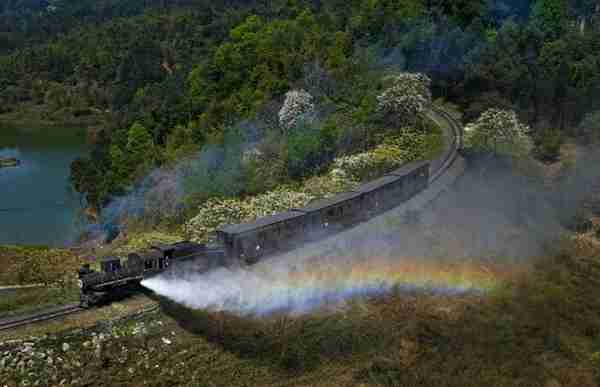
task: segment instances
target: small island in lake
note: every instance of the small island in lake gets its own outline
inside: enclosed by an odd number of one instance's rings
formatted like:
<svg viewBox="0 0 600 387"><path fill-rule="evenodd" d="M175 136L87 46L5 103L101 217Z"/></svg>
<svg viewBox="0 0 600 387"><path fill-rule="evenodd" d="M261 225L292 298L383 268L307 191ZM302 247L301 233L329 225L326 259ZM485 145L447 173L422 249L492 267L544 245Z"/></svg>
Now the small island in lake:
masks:
<svg viewBox="0 0 600 387"><path fill-rule="evenodd" d="M0 168L13 167L20 165L21 161L16 158L12 157L8 157L10 158L0 158Z"/></svg>

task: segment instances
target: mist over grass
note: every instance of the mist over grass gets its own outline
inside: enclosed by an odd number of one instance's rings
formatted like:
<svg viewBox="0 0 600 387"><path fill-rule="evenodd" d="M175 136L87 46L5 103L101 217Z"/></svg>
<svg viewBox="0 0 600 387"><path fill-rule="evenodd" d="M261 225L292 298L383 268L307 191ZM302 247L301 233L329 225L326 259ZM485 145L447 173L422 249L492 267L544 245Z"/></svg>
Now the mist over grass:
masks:
<svg viewBox="0 0 600 387"><path fill-rule="evenodd" d="M229 312L242 315L265 315L275 312L302 314L330 304L337 305L357 296L381 295L396 289L432 291L442 294L484 293L501 285L503 281L522 273L532 266L536 258L549 252L549 247L567 231L568 216L588 193L589 180L600 176L600 172L591 167L597 159L586 154L559 179L549 187L539 175L522 173L514 170L510 164L500 160L473 160L474 164L452 189L419 213L409 212L402 206L335 236L291 252L267 259L251 267L222 269L201 273L190 272L178 277L159 277L143 282L145 286L162 295L193 308Z"/></svg>

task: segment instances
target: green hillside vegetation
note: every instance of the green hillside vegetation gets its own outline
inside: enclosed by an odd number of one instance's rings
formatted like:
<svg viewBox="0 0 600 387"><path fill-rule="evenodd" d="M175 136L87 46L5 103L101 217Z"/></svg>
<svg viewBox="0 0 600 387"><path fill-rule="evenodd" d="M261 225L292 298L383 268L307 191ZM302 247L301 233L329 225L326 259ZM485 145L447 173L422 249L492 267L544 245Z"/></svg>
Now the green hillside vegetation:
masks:
<svg viewBox="0 0 600 387"><path fill-rule="evenodd" d="M50 131L67 123L88 127L93 144L88 154L72 162L70 183L94 211L129 226L113 244L97 255L133 252L157 241L172 242L184 237L205 242L221 224L247 221L340 192L409 161L436 157L444 146L441 131L427 112L432 102L452 108L466 126L465 146L474 154L515 158L529 168L530 155L550 164L559 160L564 140L589 144L600 142L600 10L592 0L463 0L275 1L136 0L8 0L0 5L0 124L41 126ZM102 322L92 329L73 329L58 334L63 320L55 321L50 334L33 338L23 330L0 334L0 382L9 385L63 385L376 386L490 386L591 387L600 385L600 233L586 226L589 233L558 241L529 268L514 267L501 286L486 294L449 295L396 290L382 297L357 297L341 307L300 316L243 317L223 312L191 310L160 298L162 310L134 321ZM43 283L44 287L1 296L0 315L77 299L75 272L82 262L72 251L39 247L0 246L0 285ZM142 197L143 211L121 211L118 205ZM107 308L124 308L119 302ZM98 309L99 320L106 310Z"/></svg>
<svg viewBox="0 0 600 387"><path fill-rule="evenodd" d="M228 128L250 119L260 134L279 127L271 118L289 89L305 89L315 97L318 109L327 112L317 127L325 137L334 133L343 141L332 148L329 137L319 139L333 154L364 146L361 134L375 113L375 97L381 90L382 73L389 70L427 73L432 79L432 93L458 104L469 123L490 107L516 110L520 118L532 128L538 156L548 160L556 159L559 144L565 136L582 135L596 137L594 126L581 118L598 110L598 17L592 1L543 0L514 3L473 1L454 2L411 0L399 1L343 2L275 1L266 5L260 2L148 1L64 1L16 3L5 6L2 15L7 20L8 36L17 44L0 57L0 108L11 113L17 121L20 109L42 109L42 117L96 117L95 150L73 164L72 183L98 209L127 190L153 168L173 164L199 150L226 142ZM287 174L294 178L298 170L310 169L322 161L310 156L317 145L304 144L300 155L290 155ZM128 157L131 127L144 127L153 145L140 154ZM18 33L15 20L25 14L31 22ZM242 191L262 191L270 187L243 187ZM43 26L65 25L57 31ZM294 158L305 160L294 167Z"/></svg>

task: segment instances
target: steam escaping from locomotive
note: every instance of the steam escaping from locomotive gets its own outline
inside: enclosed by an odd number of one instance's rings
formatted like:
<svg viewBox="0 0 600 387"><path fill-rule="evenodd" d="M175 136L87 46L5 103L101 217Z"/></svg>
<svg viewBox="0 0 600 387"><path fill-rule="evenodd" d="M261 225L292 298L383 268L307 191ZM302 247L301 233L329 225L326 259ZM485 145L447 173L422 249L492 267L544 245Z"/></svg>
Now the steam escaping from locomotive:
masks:
<svg viewBox="0 0 600 387"><path fill-rule="evenodd" d="M215 311L225 311L242 315L262 316L274 313L303 314L319 308L342 306L346 300L361 296L371 296L384 294L394 290L405 291L428 291L445 294L462 294L468 292L482 293L494 288L507 273L475 265L460 265L426 264L417 259L405 258L393 260L381 257L372 257L368 260L357 262L340 257L288 265L285 260L267 261L247 269L220 269L204 274L179 278L153 277L142 284L155 292L191 308Z"/></svg>
<svg viewBox="0 0 600 387"><path fill-rule="evenodd" d="M409 219L397 208L328 239L264 260L253 266L233 269L222 268L205 273L188 273L173 277L163 275L144 281L143 285L159 294L189 307L249 315L262 315L278 312L296 314L331 305L338 305L353 297L384 294L396 289L402 291L431 291L448 295L469 292L484 294L504 281L527 270L535 257L544 253L548 242L560 236L565 230L561 221L563 213L570 212L585 193L591 178L599 173L587 167L593 164L582 162L581 169L566 178L565 183L550 191L541 183L529 182L509 171L488 166L486 180L481 180L478 171L469 171L451 191L441 196L431 205L417 214L416 219Z"/></svg>

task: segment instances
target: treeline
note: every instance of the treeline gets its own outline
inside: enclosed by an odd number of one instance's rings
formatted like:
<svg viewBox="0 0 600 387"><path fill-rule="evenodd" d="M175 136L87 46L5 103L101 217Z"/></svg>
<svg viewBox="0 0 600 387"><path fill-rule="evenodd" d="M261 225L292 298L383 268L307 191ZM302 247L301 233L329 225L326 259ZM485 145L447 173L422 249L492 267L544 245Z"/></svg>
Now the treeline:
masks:
<svg viewBox="0 0 600 387"><path fill-rule="evenodd" d="M209 2L202 0L5 0L0 5L0 53L6 53L26 45L38 44L46 41L51 38L89 24L96 25L103 23L115 18L130 17L140 14L149 9L155 9L163 11L169 11L174 8L188 5L205 4Z"/></svg>
<svg viewBox="0 0 600 387"><path fill-rule="evenodd" d="M0 58L0 110L16 109L22 102L51 105L53 109L95 109L112 112L114 119L98 137L93 152L74 163L72 179L77 190L85 194L91 204L100 207L154 166L172 162L207 143L223 143L227 129L240 121L272 117L289 88L302 88L310 91L329 112L327 129L365 124L373 113L382 71L415 71L427 73L433 80L434 95L455 102L466 112L466 120L472 120L489 107L513 107L534 129L540 155L551 157L564 134L578 135L600 130L599 100L600 88L600 30L598 21L600 10L593 0L490 1L478 0L445 1L435 0L306 1L298 0L208 2L196 0L174 1L60 1L36 2L44 11L32 11L25 20L36 20L36 27L17 35L18 48L4 47L8 53ZM17 2L10 2L0 13L11 20ZM43 27L46 23L63 25L60 30Z"/></svg>

